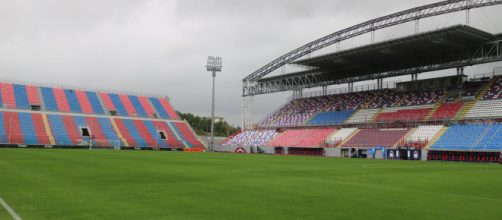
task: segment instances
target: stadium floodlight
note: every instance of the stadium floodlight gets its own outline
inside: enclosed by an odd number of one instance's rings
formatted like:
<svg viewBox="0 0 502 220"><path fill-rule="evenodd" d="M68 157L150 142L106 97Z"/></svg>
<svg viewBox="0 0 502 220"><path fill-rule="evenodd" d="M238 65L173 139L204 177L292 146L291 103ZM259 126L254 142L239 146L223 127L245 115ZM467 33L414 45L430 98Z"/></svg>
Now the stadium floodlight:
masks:
<svg viewBox="0 0 502 220"><path fill-rule="evenodd" d="M222 68L222 58L220 57L209 56L208 58L206 67L207 71L212 72L212 94L211 115L211 134L209 146L209 150L212 151L214 147L214 122L215 118L214 114L215 110L215 80L216 74L217 72L221 72Z"/></svg>

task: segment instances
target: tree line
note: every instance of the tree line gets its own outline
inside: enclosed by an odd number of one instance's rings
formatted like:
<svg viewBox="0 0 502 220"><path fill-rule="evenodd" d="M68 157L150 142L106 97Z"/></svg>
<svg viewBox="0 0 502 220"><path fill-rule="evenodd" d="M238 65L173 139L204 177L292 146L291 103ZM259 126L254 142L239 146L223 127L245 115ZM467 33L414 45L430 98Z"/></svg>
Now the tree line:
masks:
<svg viewBox="0 0 502 220"><path fill-rule="evenodd" d="M185 113L177 112L180 117L185 120L190 124L197 134L202 136L206 136L210 135L211 119L210 117L202 117L195 115L191 113ZM237 132L241 127L235 127L229 124L225 121L215 123L215 136L227 137Z"/></svg>

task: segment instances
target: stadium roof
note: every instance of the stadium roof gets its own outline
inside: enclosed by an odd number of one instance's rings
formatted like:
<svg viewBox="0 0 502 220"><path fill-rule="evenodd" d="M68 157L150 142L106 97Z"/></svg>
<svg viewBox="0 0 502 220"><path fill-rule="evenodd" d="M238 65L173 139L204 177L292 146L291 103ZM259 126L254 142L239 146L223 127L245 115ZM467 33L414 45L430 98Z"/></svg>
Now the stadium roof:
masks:
<svg viewBox="0 0 502 220"><path fill-rule="evenodd" d="M458 25L452 27L387 41L346 50L294 62L296 64L313 67L319 72L323 72L328 73L330 80L343 79L348 77L370 75L376 73L393 71L434 64L439 62L438 57L442 57L446 53L453 53L456 51L472 47L493 39L494 35L472 27L463 25ZM276 77L283 77L289 75L298 75L299 73L280 75ZM267 80L273 77L261 79Z"/></svg>
<svg viewBox="0 0 502 220"><path fill-rule="evenodd" d="M244 96L249 96L276 92L331 85L412 74L452 68L494 62L502 60L502 34L493 34L465 25L458 25L446 28L359 47L343 51L297 61L292 63L306 67L305 71L279 75L260 79L254 84L244 88Z"/></svg>

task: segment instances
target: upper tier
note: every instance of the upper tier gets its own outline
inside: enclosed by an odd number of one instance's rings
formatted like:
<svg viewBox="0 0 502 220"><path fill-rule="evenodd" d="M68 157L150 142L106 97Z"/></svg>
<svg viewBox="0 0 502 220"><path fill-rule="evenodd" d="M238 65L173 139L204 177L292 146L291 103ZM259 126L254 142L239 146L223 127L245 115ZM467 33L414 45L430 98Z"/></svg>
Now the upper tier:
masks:
<svg viewBox="0 0 502 220"><path fill-rule="evenodd" d="M94 115L112 115L128 117L155 118L178 120L180 119L170 104L167 98L152 97L133 95L121 93L95 92L97 91L50 87L46 87L5 82L0 82L0 108L6 109L29 110L37 110L53 112L70 113L78 113Z"/></svg>
<svg viewBox="0 0 502 220"><path fill-rule="evenodd" d="M439 90L423 92L402 92L392 89L369 91L295 99L286 104L260 122L259 127L285 127L326 125L349 124L381 122L439 120L449 120L457 118L474 118L470 115L480 118L491 118L495 117L502 118L502 114L497 111L492 115L475 113L477 109L492 111L499 108L494 100L502 99L502 77L498 76L487 80L464 83L462 88L454 88L447 90ZM470 113L472 106L465 103L473 100L476 104ZM484 101L488 107L482 108Z"/></svg>

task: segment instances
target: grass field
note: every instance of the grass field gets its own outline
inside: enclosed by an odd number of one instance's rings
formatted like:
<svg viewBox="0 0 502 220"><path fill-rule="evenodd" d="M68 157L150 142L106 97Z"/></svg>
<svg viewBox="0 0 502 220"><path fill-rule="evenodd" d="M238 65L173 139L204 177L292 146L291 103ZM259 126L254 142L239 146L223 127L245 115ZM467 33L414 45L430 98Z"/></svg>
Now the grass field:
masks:
<svg viewBox="0 0 502 220"><path fill-rule="evenodd" d="M497 164L445 163L435 162L383 161L308 157L293 157L200 153L153 152L146 151L70 150L0 149L0 195L24 220L59 219L288 219L502 219L502 166ZM0 219L9 219L7 212L0 206Z"/></svg>

